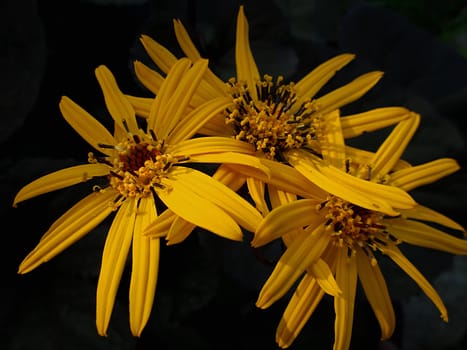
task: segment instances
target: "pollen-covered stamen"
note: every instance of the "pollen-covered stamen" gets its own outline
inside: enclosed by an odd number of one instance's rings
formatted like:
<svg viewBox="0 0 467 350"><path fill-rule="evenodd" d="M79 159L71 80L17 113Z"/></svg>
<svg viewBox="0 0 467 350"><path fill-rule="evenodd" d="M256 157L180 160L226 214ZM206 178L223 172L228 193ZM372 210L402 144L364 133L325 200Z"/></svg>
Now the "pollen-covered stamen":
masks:
<svg viewBox="0 0 467 350"><path fill-rule="evenodd" d="M110 166L109 175L110 186L117 190L124 197L143 197L151 194L154 188L166 188L162 183L163 178L167 177L170 171L172 166L178 163L188 161L190 157L180 156L174 157L169 153L165 152L166 148L163 140L158 142L153 131L148 134L141 133L137 135L128 133L128 138L115 145L98 145L103 148L113 149L115 151L112 156L102 157L97 157L90 152L88 156L90 162L95 163L104 163Z"/></svg>
<svg viewBox="0 0 467 350"><path fill-rule="evenodd" d="M312 141L316 139L320 119L313 102L309 101L297 105L297 97L293 83L283 85L283 78L279 76L275 82L270 75L265 75L263 80L257 82L255 88L259 99L253 100L248 87L245 83L237 82L232 78L229 82L230 90L234 103L234 107L227 111L226 123L232 125L237 139L253 144L269 158L278 160L280 153L289 149L298 148L311 145Z"/></svg>
<svg viewBox="0 0 467 350"><path fill-rule="evenodd" d="M386 231L386 227L382 223L384 215L381 213L363 208L348 202L338 197L330 195L325 201L316 206L316 210L324 217L326 228L332 236L335 244L342 247L345 246L349 249L354 252L357 247L360 247L370 260L373 265L377 263L372 251L384 251L384 247L390 244L396 244L400 243L395 237Z"/></svg>

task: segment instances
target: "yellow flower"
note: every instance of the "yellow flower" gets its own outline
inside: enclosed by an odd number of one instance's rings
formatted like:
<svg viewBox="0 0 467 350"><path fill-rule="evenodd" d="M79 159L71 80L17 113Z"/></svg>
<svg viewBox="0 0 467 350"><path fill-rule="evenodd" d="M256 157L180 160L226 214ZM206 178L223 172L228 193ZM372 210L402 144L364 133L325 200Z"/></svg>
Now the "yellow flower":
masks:
<svg viewBox="0 0 467 350"><path fill-rule="evenodd" d="M286 249L260 292L256 305L261 308L266 308L285 295L299 278L303 276L291 298L279 324L276 334L276 341L282 349L290 346L312 314L325 293L333 295L336 316L334 349L345 350L349 348L351 338L357 277L360 282L380 326L382 340L391 337L395 326L395 315L386 283L377 262L377 256L387 256L412 278L438 308L444 321L448 320L447 310L438 294L422 274L399 250L398 245L405 243L456 254L467 254L467 241L434 228L430 223L465 232L461 226L445 216L422 205L401 209L392 216L379 210L377 204L364 195L364 191L376 191L374 197L383 196L397 209L399 198L390 192L397 187L406 191L437 180L458 170L459 166L454 159L444 158L414 166L400 160L401 155L415 131L419 119L417 115L399 123L375 153L344 147L342 134L338 128L323 153L324 161L309 153L298 150L290 153L288 159L303 176L323 187L328 192L324 195L305 196L299 200L286 199L266 216L255 233L252 245L258 247L281 237L286 245ZM326 177L335 176L337 171L343 174L340 178L349 187L349 191L334 190ZM356 179L365 181L370 187L361 187Z"/></svg>
<svg viewBox="0 0 467 350"><path fill-rule="evenodd" d="M53 224L33 251L24 259L19 268L19 274L27 273L55 256L100 224L112 211L116 213L106 239L97 289L96 322L98 334L106 335L118 287L129 251L132 246L132 268L129 299L131 332L136 336L140 335L148 319L152 308L158 274L160 239L143 236L144 229L158 217L155 203L157 199L165 204L169 213L181 218L186 222L233 240L242 240L240 225L253 232L262 218L255 208L229 188L207 175L183 164L205 162L226 163L238 161L262 168L257 159L247 155L255 152L252 146L235 140L216 137L190 139L207 120L232 103L224 97L210 100L187 113L187 106L207 67L207 61L199 60L194 64L188 59L183 57L174 64L161 86L158 96L153 102L145 131L139 126L132 107L118 87L114 77L105 66L98 67L95 72L103 93L107 107L115 124L114 136L88 113L69 98L63 97L59 105L65 120L100 154L89 153L89 164L73 166L44 176L23 187L14 199L14 205L35 196L96 178L107 178L107 185L101 187L95 186L93 192L76 204ZM236 156L232 151L239 151L245 154Z"/></svg>
<svg viewBox="0 0 467 350"><path fill-rule="evenodd" d="M317 154L322 154L321 140L332 132L329 121L339 108L360 98L378 82L382 76L382 72L376 71L365 74L345 85L320 97L315 97L323 86L342 68L355 58L353 54L342 54L328 60L314 69L297 83L285 83L283 77L274 78L268 75L261 76L250 47L248 23L244 13L244 7L240 6L237 19L235 56L236 68L236 77L225 83L209 69L193 99L192 109L198 104L210 99L226 96L231 98L233 103L225 112L215 117L198 130L202 134L232 137L254 145L260 157L277 162L286 162L287 153L296 149L306 149ZM411 116L411 112L401 107L385 107L341 117L340 123L345 138L352 138L364 133L392 125ZM162 72L166 73L177 59L172 53L148 36L142 35L141 41L146 51ZM153 93L157 95L163 76L136 60L134 65L136 76ZM196 62L202 58L179 19L174 21L175 33L181 48L187 57ZM265 215L268 210L264 197L265 181L248 175L246 179L249 191L259 210ZM151 99L128 97L141 116L148 116ZM287 182L275 183L273 179L269 179L267 191L270 197L281 196L277 191L287 190ZM240 167L230 166L230 171L240 173ZM406 205L413 205L413 201L406 196ZM267 161L265 163L277 168L277 166ZM335 182L334 187L340 187L339 182ZM254 174L249 167L249 175Z"/></svg>

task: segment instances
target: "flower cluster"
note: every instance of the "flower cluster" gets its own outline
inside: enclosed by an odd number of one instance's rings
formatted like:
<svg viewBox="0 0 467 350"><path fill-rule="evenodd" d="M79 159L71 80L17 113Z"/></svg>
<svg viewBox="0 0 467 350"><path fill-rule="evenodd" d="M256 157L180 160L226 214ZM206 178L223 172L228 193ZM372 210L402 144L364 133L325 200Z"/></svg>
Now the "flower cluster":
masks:
<svg viewBox="0 0 467 350"><path fill-rule="evenodd" d="M182 243L196 226L230 240L243 240L242 229L252 233L251 245L257 248L279 239L286 247L260 292L255 305L266 308L295 288L277 329L276 340L279 346L285 348L291 345L326 293L334 298L335 318L335 349L347 350L350 346L357 281L359 280L380 326L382 340L391 337L395 327L395 315L386 283L378 264L380 256L387 256L412 278L439 310L443 320L448 321L447 310L438 294L426 279L398 248L404 243L459 254L467 254L467 240L441 231L439 227L464 233L465 229L449 218L416 202L409 193L412 189L433 182L458 170L455 159L443 158L414 166L401 158L421 122L418 114L403 107L382 107L351 115L340 115L342 107L360 98L382 78L382 71L369 72L318 98L317 93L337 72L355 58L353 54L341 54L322 63L298 82L285 82L283 78L260 73L249 45L248 24L242 6L237 17L235 57L236 76L224 82L209 69L207 60L200 55L180 21L174 20L175 34L185 57L177 57L150 37L141 35L141 43L159 70L154 70L138 61L134 62L136 77L155 97L139 97L122 93L111 71L100 65L95 72L114 125L112 132L67 96L58 104L64 118L98 153L88 153L88 164L73 166L44 176L23 187L14 198L14 205L38 195L95 179L100 183L53 224L36 247L21 263L18 273L26 273L54 257L93 229L110 215L115 214L105 242L97 288L96 323L99 334L106 335L118 287L127 258L131 254L132 264L129 302L131 331L136 337L141 334L150 316L157 283L161 238L169 245ZM348 146L345 140L383 128L393 129L375 152ZM193 164L213 164L217 166L213 174L194 169ZM244 185L248 190L248 197L239 194Z"/></svg>

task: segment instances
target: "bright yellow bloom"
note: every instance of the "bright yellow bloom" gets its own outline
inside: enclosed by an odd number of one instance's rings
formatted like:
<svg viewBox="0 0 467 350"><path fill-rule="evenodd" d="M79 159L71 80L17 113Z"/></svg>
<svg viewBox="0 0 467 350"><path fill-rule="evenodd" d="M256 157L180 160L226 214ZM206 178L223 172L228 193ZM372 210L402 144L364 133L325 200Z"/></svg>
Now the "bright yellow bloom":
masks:
<svg viewBox="0 0 467 350"><path fill-rule="evenodd" d="M170 215L181 218L192 226L198 226L221 236L234 240L242 240L240 225L253 232L262 218L254 207L230 189L211 177L183 164L192 163L233 163L238 162L263 169L257 158L246 155L255 153L254 147L236 140L216 137L190 139L205 122L231 104L229 99L222 97L210 100L187 112L187 107L207 67L207 61L199 60L193 64L188 58L182 58L174 64L161 86L158 96L153 100L146 130L141 129L136 119L134 110L118 87L114 77L105 66L98 67L95 72L103 93L107 107L115 124L114 136L88 113L69 98L63 97L59 106L65 119L99 154L89 153L89 164L73 166L41 177L21 189L14 200L14 205L35 196L96 178L107 179L105 187L94 186L94 191L75 205L53 224L33 251L24 259L19 268L19 274L27 273L55 256L100 224L111 212L117 212L106 239L97 289L96 321L98 334L106 335L118 287L129 251L132 246L132 268L130 290L130 328L135 337L140 335L149 317L152 308L158 274L160 238L150 238L142 234L145 228L157 218L155 200L163 201ZM167 226L165 234L171 231ZM243 152L237 155L232 151Z"/></svg>
<svg viewBox="0 0 467 350"><path fill-rule="evenodd" d="M191 108L207 100L226 96L231 98L233 103L226 112L214 117L198 131L203 134L233 137L254 145L260 157L273 161L286 162L288 152L298 149L306 149L317 154L323 153L321 142L332 132L330 122L339 108L360 98L378 82L382 76L382 72L376 71L364 74L347 84L320 97L316 96L323 86L342 68L355 58L353 54L342 54L328 60L314 69L297 83L285 83L283 77L274 78L268 75L261 76L250 47L248 23L241 5L237 19L235 56L236 68L236 77L225 83L208 69L206 75L195 94ZM412 113L403 107L386 107L367 111L358 114L340 117L340 122L345 139L355 137L363 133L386 127L409 118ZM162 72L166 73L177 59L172 53L148 36L142 35L141 41L146 51ZM179 19L174 21L175 33L181 48L187 57L195 62L203 59ZM148 89L157 95L163 76L138 61L134 65L137 77ZM268 211L264 197L265 181L248 175L246 179L249 191L259 210L265 215ZM148 116L151 99L127 97L142 116ZM282 196L279 192L288 190L283 186L286 182L278 183L269 178L267 190L270 197ZM399 192L400 197L405 196L406 206L414 206L414 201L395 187L391 192ZM332 176L328 182L334 182L334 187L338 188L342 185ZM230 166L230 171L240 173L240 167ZM394 212L386 202L385 207L388 213Z"/></svg>
<svg viewBox="0 0 467 350"><path fill-rule="evenodd" d="M256 304L261 308L267 308L285 294L299 278L303 276L289 302L276 332L276 340L280 347L285 348L291 345L313 312L325 293L333 295L336 316L334 349L345 350L349 348L351 338L356 287L358 278L380 326L382 340L391 337L395 326L395 315L386 283L377 262L377 256L384 255L393 260L405 273L411 277L438 308L444 321L448 320L447 310L438 294L426 279L398 248L399 244L406 243L456 254L467 254L467 240L455 237L429 225L430 222L452 229L465 232L461 226L445 216L421 205L417 205L412 208L400 209L398 194L391 191L396 187L406 191L437 180L458 170L459 166L455 160L448 158L440 159L413 167L399 159L418 125L418 115L399 123L375 153L358 150L344 147L343 137L338 127L323 153L324 161L309 153L299 150L290 153L288 159L304 177L324 188L327 193L320 198L307 196L297 200L284 199L284 204L273 209L259 225L252 242L252 246L261 246L281 236L287 247L261 291ZM380 210L382 203L370 201L363 195L365 191L376 191L374 198L381 196L398 209L399 215L390 216ZM343 174L340 178L349 191L335 190L327 180L327 176L336 176L337 171ZM361 187L354 179L364 179L368 187Z"/></svg>

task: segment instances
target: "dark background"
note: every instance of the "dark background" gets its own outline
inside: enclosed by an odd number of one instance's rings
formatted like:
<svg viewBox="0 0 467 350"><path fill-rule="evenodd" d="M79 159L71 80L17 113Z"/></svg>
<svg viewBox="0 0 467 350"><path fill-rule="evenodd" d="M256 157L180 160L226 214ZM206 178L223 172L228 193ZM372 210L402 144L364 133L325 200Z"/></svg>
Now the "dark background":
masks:
<svg viewBox="0 0 467 350"><path fill-rule="evenodd" d="M154 1L79 1L1 0L0 5L1 68L0 91L0 161L2 272L0 320L0 349L41 349L276 349L274 337L276 327L287 302L286 297L267 310L258 310L254 305L259 289L273 268L260 262L247 244L226 242L204 232L193 235L182 245L162 248L160 274L152 316L140 340L131 337L128 324L128 273L124 274L107 338L99 337L95 329L95 290L108 221L54 259L26 275L16 275L18 265L54 221L77 200L90 191L92 185L85 184L32 199L13 209L11 205L15 194L25 184L43 174L74 164L86 162L89 147L64 121L58 109L59 98L66 94L104 123L109 119L93 70L102 63L110 67L124 93L150 96L136 81L132 72L132 60L139 59L148 63L137 37L144 32L178 53L171 20L180 17L215 72L225 79L234 75L233 54L235 23L239 2L172 0ZM326 59L343 52L356 52L357 58L339 73L323 90L320 95L370 70L383 70L385 75L382 81L362 99L344 108L343 114L384 106L403 105L422 114L422 123L404 157L415 164L443 157L455 157L464 170L412 193L419 202L444 213L466 226L465 202L467 198L466 163L467 71L467 5L465 0L435 1L352 1L260 0L243 2L250 25L251 46L261 72L297 80ZM467 347L467 258L408 247L402 248L439 291L450 312L450 323L443 325L433 305L397 267L380 259L396 307L398 327L391 341L380 344L378 325L361 291L358 296L351 349L463 349ZM331 300L325 298L290 349L332 349L334 313ZM376 148L387 130L352 142L360 147ZM263 253L277 258L277 246L271 246Z"/></svg>

